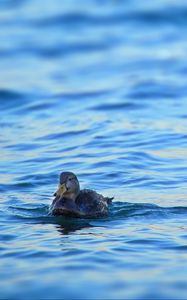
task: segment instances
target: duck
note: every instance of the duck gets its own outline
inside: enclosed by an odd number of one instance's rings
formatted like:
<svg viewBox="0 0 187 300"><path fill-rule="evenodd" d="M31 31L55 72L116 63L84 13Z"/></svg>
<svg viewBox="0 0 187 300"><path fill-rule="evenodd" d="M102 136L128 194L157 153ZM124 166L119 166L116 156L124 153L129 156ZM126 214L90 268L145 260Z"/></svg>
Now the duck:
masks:
<svg viewBox="0 0 187 300"><path fill-rule="evenodd" d="M92 218L103 217L108 216L109 212L109 207L112 202L113 197L105 197L93 190L89 189L80 189L80 185L77 176L72 172L67 171L61 173L59 177L59 183L57 191L54 194L54 198L51 204L50 208L49 213L54 216L62 216L80 218Z"/></svg>

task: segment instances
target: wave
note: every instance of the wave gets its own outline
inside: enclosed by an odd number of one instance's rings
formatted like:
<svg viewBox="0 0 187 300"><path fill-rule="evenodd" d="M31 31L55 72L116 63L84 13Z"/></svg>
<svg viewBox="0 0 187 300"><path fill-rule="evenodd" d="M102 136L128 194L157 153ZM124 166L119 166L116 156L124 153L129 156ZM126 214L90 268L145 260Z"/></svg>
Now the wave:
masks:
<svg viewBox="0 0 187 300"><path fill-rule="evenodd" d="M40 223L52 223L62 225L70 225L74 224L78 225L91 224L94 226L94 221L100 221L100 226L104 226L108 222L115 220L134 220L141 219L141 222L148 221L157 221L163 219L179 218L187 216L187 207L183 206L163 207L154 204L140 203L133 203L116 201L111 205L110 210L108 217L104 217L95 219L85 219L69 218L61 216L60 217L56 217L49 215L49 206L45 204L36 205L30 204L26 204L22 206L18 205L10 205L8 208L8 213L15 219L29 222Z"/></svg>
<svg viewBox="0 0 187 300"><path fill-rule="evenodd" d="M167 6L152 10L152 9L146 10L140 9L133 7L129 10L120 10L120 5L119 8L115 7L116 9L112 11L112 15L110 12L106 13L97 13L97 9L95 13L90 11L88 12L73 12L63 13L57 14L53 16L36 19L28 21L33 26L41 27L52 26L57 26L88 25L100 26L101 25L109 25L113 26L131 22L156 25L170 24L183 25L187 24L187 7L185 6L178 7L172 6L169 7Z"/></svg>

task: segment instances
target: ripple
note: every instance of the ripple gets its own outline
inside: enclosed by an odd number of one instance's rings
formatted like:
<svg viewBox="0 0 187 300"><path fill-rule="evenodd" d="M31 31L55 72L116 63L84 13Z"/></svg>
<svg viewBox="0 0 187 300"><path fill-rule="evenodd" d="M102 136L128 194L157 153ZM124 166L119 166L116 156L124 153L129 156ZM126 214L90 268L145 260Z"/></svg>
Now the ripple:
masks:
<svg viewBox="0 0 187 300"><path fill-rule="evenodd" d="M136 10L132 11L132 10L125 12L120 12L120 9L116 12L105 14L95 14L90 11L86 13L82 12L76 12L65 14L59 14L52 17L44 18L39 20L35 20L30 24L41 27L63 26L69 27L73 25L80 26L100 26L104 24L112 26L110 24L116 25L123 24L128 22L142 23L148 25L159 25L159 26L167 24L186 25L186 18L187 12L185 7L172 7L165 9L151 10L153 9L145 10Z"/></svg>
<svg viewBox="0 0 187 300"><path fill-rule="evenodd" d="M87 130L72 130L70 131L57 133L51 134L49 134L45 136L38 138L36 139L39 140L50 140L63 139L65 137L72 138L74 136L85 134L89 131Z"/></svg>
<svg viewBox="0 0 187 300"><path fill-rule="evenodd" d="M17 104L17 101L23 99L24 97L24 95L18 92L10 90L2 90L1 88L0 93L0 100L3 101L3 100L8 101L8 100L11 101L15 101Z"/></svg>
<svg viewBox="0 0 187 300"><path fill-rule="evenodd" d="M58 94L56 96L57 99L73 100L88 99L97 98L97 97L110 95L110 94L112 91L113 90L108 87L107 89L94 89L82 91L81 92L77 90L78 91L74 92L71 91Z"/></svg>
<svg viewBox="0 0 187 300"><path fill-rule="evenodd" d="M126 103L118 103L104 104L93 107L92 109L101 111L106 110L112 111L119 110L123 109L128 111L129 110L133 110L142 109L146 107L142 104L140 104L128 102Z"/></svg>
<svg viewBox="0 0 187 300"><path fill-rule="evenodd" d="M167 219L174 218L179 215L182 217L186 216L187 212L187 207L162 207L152 204L145 204L133 203L114 201L112 206L110 208L110 215L106 218L100 218L99 227L105 226L105 221L109 222L110 221L117 220L122 218L125 220L128 218L135 219L137 216L143 220L149 216L150 220L153 218L156 220L163 219L161 218ZM76 228L89 227L98 226L93 218L94 224L91 219L87 220L83 219L60 217L52 217L48 215L49 206L45 204L24 204L23 202L22 206L18 205L9 205L8 209L15 215L13 216L23 219L27 219L31 221L38 222L42 221L43 222L56 223L62 226L72 228Z"/></svg>
<svg viewBox="0 0 187 300"><path fill-rule="evenodd" d="M43 57L50 58L54 58L56 59L62 56L67 56L80 53L84 54L85 53L99 51L103 51L107 50L109 45L105 42L102 42L104 43L93 41L95 42L85 43L87 42L78 43L62 44L57 47L51 47L46 48L40 47L34 47L34 49L29 48L29 49L24 48L24 51L34 53ZM76 97L78 96L73 96Z"/></svg>
<svg viewBox="0 0 187 300"><path fill-rule="evenodd" d="M164 99L169 99L177 97L179 93L179 91L171 85L167 85L163 83L153 81L153 82L147 81L149 82L143 82L138 84L134 86L133 87L132 91L128 94L128 97L131 99L142 99L144 102L146 99L150 101L155 101L155 99L159 100Z"/></svg>

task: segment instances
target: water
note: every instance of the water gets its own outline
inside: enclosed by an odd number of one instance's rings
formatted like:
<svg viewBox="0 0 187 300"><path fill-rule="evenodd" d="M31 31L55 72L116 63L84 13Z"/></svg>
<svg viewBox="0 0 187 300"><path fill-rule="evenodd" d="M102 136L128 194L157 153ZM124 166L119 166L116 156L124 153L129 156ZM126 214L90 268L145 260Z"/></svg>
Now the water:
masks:
<svg viewBox="0 0 187 300"><path fill-rule="evenodd" d="M186 80L187 68L186 51L187 5L185 0L140 1L58 0L49 1L43 0L0 0L0 139L1 143L0 182L1 201L0 212L1 239L0 280L0 299L186 299L187 291L187 186L187 119ZM92 188L107 196L114 196L115 200L108 217L96 220L85 220L57 218L48 215L48 209L57 186L58 176L61 171L72 171L76 173L83 188Z"/></svg>

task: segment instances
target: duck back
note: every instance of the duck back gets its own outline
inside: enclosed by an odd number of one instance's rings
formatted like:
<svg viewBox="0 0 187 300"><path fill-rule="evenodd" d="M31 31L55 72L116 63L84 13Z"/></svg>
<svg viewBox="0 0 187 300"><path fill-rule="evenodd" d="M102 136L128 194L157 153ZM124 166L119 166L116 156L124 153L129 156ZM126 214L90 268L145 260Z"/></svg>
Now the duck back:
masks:
<svg viewBox="0 0 187 300"><path fill-rule="evenodd" d="M108 213L108 204L111 203L112 199L112 198L103 197L102 195L92 190L86 189L82 189L84 190L81 190L75 201L76 204L79 208L81 213L89 217L91 217L106 216Z"/></svg>

